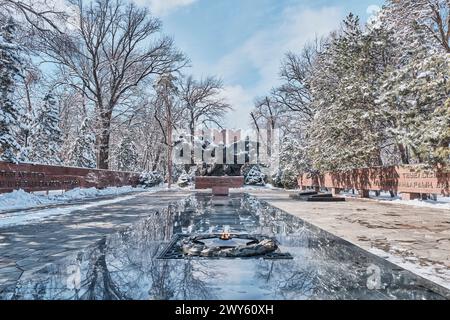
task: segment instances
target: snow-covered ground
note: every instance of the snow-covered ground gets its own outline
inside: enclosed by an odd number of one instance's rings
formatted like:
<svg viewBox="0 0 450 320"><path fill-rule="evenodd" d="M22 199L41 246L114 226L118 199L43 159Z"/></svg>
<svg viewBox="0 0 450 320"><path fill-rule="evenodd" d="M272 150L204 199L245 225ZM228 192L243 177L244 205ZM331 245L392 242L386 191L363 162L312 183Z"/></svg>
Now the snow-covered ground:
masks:
<svg viewBox="0 0 450 320"><path fill-rule="evenodd" d="M146 191L145 189L139 188L134 188L130 186L125 186L121 187L111 187L103 189L91 188L76 188L63 193L60 190L58 193L52 192L48 195L41 193L29 193L22 190L16 190L10 193L0 194L0 213L3 211L18 209L25 209L54 204L60 204L75 200L80 200L106 196L117 196L125 193Z"/></svg>
<svg viewBox="0 0 450 320"><path fill-rule="evenodd" d="M98 206L111 204L135 198L138 194L129 194L136 192L155 192L167 190L167 185L158 186L148 189L128 187L114 187L103 189L90 188L84 189L74 189L63 194L55 195L39 195L25 192L20 190L5 194L0 195L0 228L16 225L21 225L42 220L50 216L54 216L68 214L74 211L83 210ZM16 209L27 209L47 205L67 203L72 200L86 200L98 198L100 199L94 202L84 203L67 206L46 208L31 211L17 211L1 214L1 211ZM105 199L99 198L106 196L118 196L111 199Z"/></svg>
<svg viewBox="0 0 450 320"><path fill-rule="evenodd" d="M48 217L52 216L63 215L68 214L74 211L85 210L89 208L98 206L111 204L130 199L134 198L137 195L128 195L106 200L102 200L91 203L89 203L78 205L45 209L43 209L31 212L27 211L20 211L12 213L0 214L0 228L26 224L32 222L43 220Z"/></svg>
<svg viewBox="0 0 450 320"><path fill-rule="evenodd" d="M272 185L267 183L263 186L255 185L245 185L241 188L238 188L238 189L243 191L256 190L262 190L266 189L271 190L283 190L283 189L275 187Z"/></svg>
<svg viewBox="0 0 450 320"><path fill-rule="evenodd" d="M450 197L438 197L436 201L432 200L406 200L396 199L392 201L395 203L397 203L409 205L426 207L435 208L450 209Z"/></svg>
<svg viewBox="0 0 450 320"><path fill-rule="evenodd" d="M393 203L408 205L425 207L434 208L446 209L450 209L450 197L437 196L437 200L418 200L420 199L412 200L401 200L400 196L391 197L389 193L381 192L379 196L377 196L372 191L370 194L370 199L382 201L389 201ZM340 194L346 197L354 197L358 196L356 191L355 194L348 192L343 192Z"/></svg>

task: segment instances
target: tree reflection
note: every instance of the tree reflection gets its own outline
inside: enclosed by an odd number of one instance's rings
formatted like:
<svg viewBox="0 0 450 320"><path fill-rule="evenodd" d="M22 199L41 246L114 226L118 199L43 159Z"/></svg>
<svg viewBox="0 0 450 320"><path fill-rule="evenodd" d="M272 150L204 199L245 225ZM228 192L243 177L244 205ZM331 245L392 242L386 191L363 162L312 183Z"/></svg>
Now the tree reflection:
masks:
<svg viewBox="0 0 450 320"><path fill-rule="evenodd" d="M109 299L212 299L238 295L278 299L424 299L443 298L425 287L430 286L414 275L366 252L343 240L306 223L300 219L247 196L231 196L230 201L235 205L222 209L218 206L211 207L211 197L195 196L153 213L135 225L107 237L76 255L45 267L37 273L23 275L20 280L0 292L0 299ZM293 260L275 260L253 259L233 260L183 259L169 260L157 258L175 234L186 228L200 231L208 226L214 228L217 223L231 223L235 223L234 227L252 233L262 233L279 239L281 251L292 253ZM373 264L380 273L381 288L370 290L367 285L368 268Z"/></svg>

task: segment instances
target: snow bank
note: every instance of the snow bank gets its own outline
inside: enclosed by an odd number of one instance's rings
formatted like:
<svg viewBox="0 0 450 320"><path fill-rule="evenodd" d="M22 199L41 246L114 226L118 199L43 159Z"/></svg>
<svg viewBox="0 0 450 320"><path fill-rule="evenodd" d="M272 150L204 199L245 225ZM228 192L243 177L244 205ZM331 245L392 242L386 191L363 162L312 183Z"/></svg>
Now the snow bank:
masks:
<svg viewBox="0 0 450 320"><path fill-rule="evenodd" d="M64 203L69 201L93 198L104 196L112 196L139 191L143 191L146 189L138 188L134 188L130 186L125 186L123 187L111 187L103 189L91 188L77 188L58 195L48 195L29 193L22 190L16 190L10 193L0 194L0 213L3 211L18 209L24 209L33 208L39 206Z"/></svg>
<svg viewBox="0 0 450 320"><path fill-rule="evenodd" d="M396 199L391 202L402 204L425 207L433 208L450 209L450 197L438 197L436 201L432 200L406 200Z"/></svg>
<svg viewBox="0 0 450 320"><path fill-rule="evenodd" d="M378 196L371 192L370 199L377 200L382 202L387 201L397 204L425 207L443 209L450 209L450 197L446 197L438 196L436 201L434 200L422 200L418 199L414 200L401 200L400 196L391 197L389 193L385 193L383 192ZM355 190L355 194L348 192L340 193L345 197L356 197L358 193Z"/></svg>
<svg viewBox="0 0 450 320"><path fill-rule="evenodd" d="M35 206L40 205L52 204L54 201L48 197L25 192L26 191L20 190L16 190L12 192L4 194L0 194L0 212L6 210L18 209L22 209Z"/></svg>
<svg viewBox="0 0 450 320"><path fill-rule="evenodd" d="M103 196L110 196L117 195L125 193L141 191L146 190L142 188L136 188L129 186L125 186L121 187L112 187L104 189L90 188L78 188L70 190L61 195L56 197L61 198L65 200L73 200Z"/></svg>
<svg viewBox="0 0 450 320"><path fill-rule="evenodd" d="M21 225L42 220L50 216L54 216L68 214L74 211L85 210L89 208L104 205L116 203L122 201L128 200L137 196L135 195L131 195L127 196L124 196L112 199L96 201L95 203L87 203L87 204L53 208L49 209L44 209L36 211L31 212L23 211L0 215L0 228L4 227L8 227L17 225Z"/></svg>
<svg viewBox="0 0 450 320"><path fill-rule="evenodd" d="M167 186L156 187L149 189L135 188L128 186L124 187L112 187L104 189L89 188L85 189L76 188L61 195L38 195L25 192L22 190L15 191L11 193L0 195L0 212L5 210L33 208L40 205L59 204L63 204L73 200L93 199L103 196L121 195L126 193L143 191L153 193L160 191L167 190ZM0 228L17 225L21 225L42 220L50 216L69 214L74 211L85 210L93 207L111 204L135 198L138 195L128 195L120 196L110 199L100 199L94 202L80 204L61 207L47 208L43 208L31 211L17 211L10 213L0 214Z"/></svg>

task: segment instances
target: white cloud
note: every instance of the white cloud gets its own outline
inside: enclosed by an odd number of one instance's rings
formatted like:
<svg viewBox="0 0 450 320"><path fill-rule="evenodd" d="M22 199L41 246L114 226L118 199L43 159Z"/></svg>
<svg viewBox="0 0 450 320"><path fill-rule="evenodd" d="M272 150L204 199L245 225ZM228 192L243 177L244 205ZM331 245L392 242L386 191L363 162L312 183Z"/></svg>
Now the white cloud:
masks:
<svg viewBox="0 0 450 320"><path fill-rule="evenodd" d="M233 106L234 110L229 112L227 115L226 127L231 129L233 128L238 129L240 128L245 129L249 128L250 120L249 115L249 111L248 106L252 106L254 98L251 92L246 90L240 85L231 85L225 86L222 93L227 102Z"/></svg>
<svg viewBox="0 0 450 320"><path fill-rule="evenodd" d="M197 1L198 0L135 0L136 3L140 5L144 5L149 7L153 14L161 16L161 15L165 15L172 11L173 11L181 7L189 6L190 5Z"/></svg>
<svg viewBox="0 0 450 320"><path fill-rule="evenodd" d="M378 16L381 10L381 7L377 5L369 5L366 10L366 12L369 16L367 20L368 25L372 25L376 23L378 19Z"/></svg>
<svg viewBox="0 0 450 320"><path fill-rule="evenodd" d="M279 83L279 72L280 62L287 51L299 52L306 43L313 40L317 36L326 35L340 24L342 17L342 10L337 7L324 7L316 10L303 7L289 7L284 11L278 24L270 25L254 34L244 42L241 46L224 56L216 66L212 69L214 73L221 75L228 86L225 95L236 110L227 119L229 124L242 126L249 123L249 112L252 107L253 99L258 96L267 94L271 88ZM239 85L240 79L249 68L255 71L258 81L250 87Z"/></svg>
<svg viewBox="0 0 450 320"><path fill-rule="evenodd" d="M371 15L376 14L381 10L381 7L377 5L369 5L366 10L367 14Z"/></svg>

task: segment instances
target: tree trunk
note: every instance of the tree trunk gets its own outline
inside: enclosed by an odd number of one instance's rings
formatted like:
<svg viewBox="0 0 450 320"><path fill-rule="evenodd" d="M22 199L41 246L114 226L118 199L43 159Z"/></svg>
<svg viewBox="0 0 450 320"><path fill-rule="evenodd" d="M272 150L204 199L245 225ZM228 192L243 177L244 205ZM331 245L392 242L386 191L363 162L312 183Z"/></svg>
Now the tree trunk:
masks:
<svg viewBox="0 0 450 320"><path fill-rule="evenodd" d="M158 149L156 156L154 160L154 162L152 166L152 171L153 171L157 170L157 166L159 162L160 156L160 152Z"/></svg>
<svg viewBox="0 0 450 320"><path fill-rule="evenodd" d="M166 95L166 97L167 127L167 140L168 146L167 151L168 173L168 186L169 190L171 188L172 178L172 147L173 149L172 142L172 114L171 105Z"/></svg>
<svg viewBox="0 0 450 320"><path fill-rule="evenodd" d="M400 143L397 145L400 153L402 164L409 164L409 161L406 149L404 145Z"/></svg>
<svg viewBox="0 0 450 320"><path fill-rule="evenodd" d="M192 121L190 125L190 136L191 148L190 153L191 165L193 165L195 164L194 155L194 146L195 148L194 142L195 126L192 119Z"/></svg>
<svg viewBox="0 0 450 320"><path fill-rule="evenodd" d="M106 112L108 113L101 115L104 117L100 121L101 130L96 139L98 151L97 166L98 169L109 169L109 155L110 133L110 128L111 112Z"/></svg>
<svg viewBox="0 0 450 320"><path fill-rule="evenodd" d="M99 136L98 141L98 150L99 150L98 154L97 167L100 169L109 169L109 144L110 136L109 132L104 132Z"/></svg>

